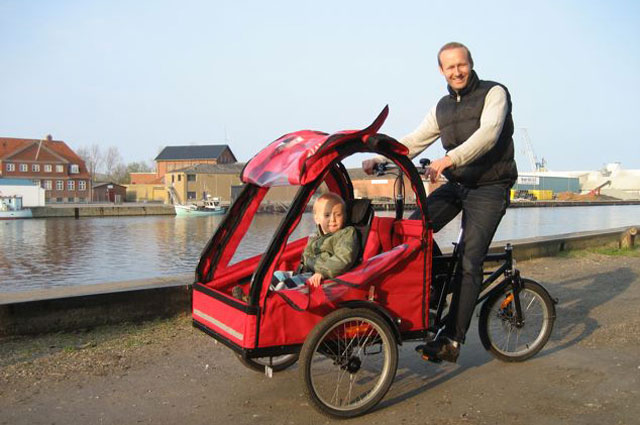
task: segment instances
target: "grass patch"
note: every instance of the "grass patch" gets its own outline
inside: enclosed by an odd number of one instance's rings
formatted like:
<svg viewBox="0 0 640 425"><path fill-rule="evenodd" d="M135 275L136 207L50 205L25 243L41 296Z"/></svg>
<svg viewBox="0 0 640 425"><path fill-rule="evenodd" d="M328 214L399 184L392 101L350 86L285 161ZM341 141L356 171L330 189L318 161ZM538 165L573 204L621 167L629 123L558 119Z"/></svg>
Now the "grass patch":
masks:
<svg viewBox="0 0 640 425"><path fill-rule="evenodd" d="M636 257L640 257L640 246L635 246L631 248L613 248L607 247L595 248L591 248L579 250L574 250L562 251L558 253L558 257L565 258L582 258L590 255L591 254L597 254L609 256Z"/></svg>

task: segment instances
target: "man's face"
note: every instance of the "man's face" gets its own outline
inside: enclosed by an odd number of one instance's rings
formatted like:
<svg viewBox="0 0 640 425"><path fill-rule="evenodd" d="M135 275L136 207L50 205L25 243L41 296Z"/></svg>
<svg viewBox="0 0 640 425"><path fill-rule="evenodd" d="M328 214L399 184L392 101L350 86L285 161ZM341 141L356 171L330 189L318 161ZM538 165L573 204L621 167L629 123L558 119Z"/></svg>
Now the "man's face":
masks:
<svg viewBox="0 0 640 425"><path fill-rule="evenodd" d="M345 220L343 206L339 203L332 205L325 199L317 201L320 205L316 205L314 216L315 223L321 227L322 232L326 234L335 232L343 228Z"/></svg>
<svg viewBox="0 0 640 425"><path fill-rule="evenodd" d="M466 50L462 48L455 48L445 50L440 53L440 60L441 64L440 71L451 88L458 91L466 87L468 83L471 67Z"/></svg>

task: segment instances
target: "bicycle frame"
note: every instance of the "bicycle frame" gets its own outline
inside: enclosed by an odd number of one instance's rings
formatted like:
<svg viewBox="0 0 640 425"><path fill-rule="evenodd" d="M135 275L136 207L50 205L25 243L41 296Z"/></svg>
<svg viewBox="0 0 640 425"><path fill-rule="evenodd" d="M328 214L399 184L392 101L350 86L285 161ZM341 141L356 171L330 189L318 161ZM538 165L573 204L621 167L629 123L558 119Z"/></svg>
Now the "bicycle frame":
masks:
<svg viewBox="0 0 640 425"><path fill-rule="evenodd" d="M485 255L484 262L503 262L498 268L492 271L483 273L487 276L483 281L476 305L480 304L496 292L501 291L507 286L512 286L515 307L516 325L521 326L523 322L523 317L520 302L519 293L522 288L522 283L519 270L515 269L513 259L513 248L509 242L505 247L504 253L494 253ZM458 240L454 247L453 254L433 256L433 266L435 271L437 265L447 265L447 276L439 292L433 295L439 296L436 312L431 325L429 331L436 334L436 339L444 329L444 325L449 314L444 314L447 295L451 292L449 290L454 284L455 276L459 273L461 259L459 246L462 238L462 230ZM505 278L497 283L497 281L502 274ZM460 288L453 288L454 291Z"/></svg>

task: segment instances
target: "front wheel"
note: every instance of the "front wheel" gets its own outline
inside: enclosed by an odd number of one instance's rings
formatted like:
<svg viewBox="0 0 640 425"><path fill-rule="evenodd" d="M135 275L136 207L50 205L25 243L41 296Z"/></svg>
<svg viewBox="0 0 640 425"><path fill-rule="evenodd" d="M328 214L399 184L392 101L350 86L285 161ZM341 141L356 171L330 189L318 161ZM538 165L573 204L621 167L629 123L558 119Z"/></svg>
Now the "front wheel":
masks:
<svg viewBox="0 0 640 425"><path fill-rule="evenodd" d="M523 317L521 323L517 323L515 311L515 301L513 295L513 288L509 286L505 287L503 291L490 296L482 306L478 323L480 339L484 347L497 358L503 361L512 362L524 361L538 353L544 346L550 337L555 319L555 305L548 293L540 284L530 279L522 279L523 287L519 294L519 298Z"/></svg>
<svg viewBox="0 0 640 425"><path fill-rule="evenodd" d="M300 369L305 385L305 393L312 400L314 407L322 413L343 418L361 415L375 406L385 395L392 383L397 369L398 357L397 343L390 325L378 314L368 309L350 309L346 308L333 312L326 317L311 331L304 344L300 355L301 365Z"/></svg>

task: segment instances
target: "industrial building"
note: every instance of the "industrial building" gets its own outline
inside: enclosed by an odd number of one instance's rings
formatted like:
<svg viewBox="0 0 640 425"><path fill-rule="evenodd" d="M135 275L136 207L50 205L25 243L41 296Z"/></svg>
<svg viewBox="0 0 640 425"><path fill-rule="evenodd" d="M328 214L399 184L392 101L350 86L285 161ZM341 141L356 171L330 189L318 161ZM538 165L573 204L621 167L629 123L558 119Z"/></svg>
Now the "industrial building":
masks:
<svg viewBox="0 0 640 425"><path fill-rule="evenodd" d="M511 190L511 198L528 198L538 200L548 200L553 199L556 194L564 192L580 193L581 189L579 178L569 176L563 173L557 173L546 171L539 171L526 173L520 172L517 180Z"/></svg>

